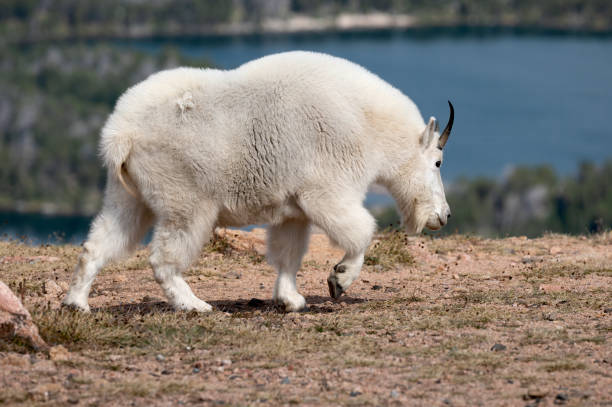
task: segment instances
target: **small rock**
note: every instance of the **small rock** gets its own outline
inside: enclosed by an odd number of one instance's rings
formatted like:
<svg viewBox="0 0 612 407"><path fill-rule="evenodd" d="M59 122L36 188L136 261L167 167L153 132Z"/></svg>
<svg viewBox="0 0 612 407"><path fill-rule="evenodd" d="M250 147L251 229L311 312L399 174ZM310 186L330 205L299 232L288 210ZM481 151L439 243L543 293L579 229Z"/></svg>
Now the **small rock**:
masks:
<svg viewBox="0 0 612 407"><path fill-rule="evenodd" d="M538 399L543 398L548 395L548 390L545 389L540 387L532 387L530 388L529 388L527 393L527 397L531 399Z"/></svg>
<svg viewBox="0 0 612 407"><path fill-rule="evenodd" d="M457 274L453 274L452 277L454 279L459 279L459 275Z"/></svg>
<svg viewBox="0 0 612 407"><path fill-rule="evenodd" d="M543 315L543 319L549 321L555 321L557 318L556 314L552 313L544 313Z"/></svg>
<svg viewBox="0 0 612 407"><path fill-rule="evenodd" d="M167 370L165 369L161 371L161 374L164 375L168 375L172 374L172 371L171 370Z"/></svg>
<svg viewBox="0 0 612 407"><path fill-rule="evenodd" d="M560 253L562 253L562 248L561 248L557 246L552 246L549 251L551 255L556 255Z"/></svg>
<svg viewBox="0 0 612 407"><path fill-rule="evenodd" d="M45 359L41 360L31 367L32 371L34 371L38 374L44 374L42 375L52 376L57 374L58 369L54 362L50 360Z"/></svg>
<svg viewBox="0 0 612 407"><path fill-rule="evenodd" d="M356 397L362 394L362 392L358 390L353 390L349 393L350 397Z"/></svg>
<svg viewBox="0 0 612 407"><path fill-rule="evenodd" d="M221 361L221 364L225 366L230 366L232 363L233 362L229 359L225 359Z"/></svg>
<svg viewBox="0 0 612 407"><path fill-rule="evenodd" d="M281 381L280 383L283 384L290 384L290 380L289 377L284 377Z"/></svg>
<svg viewBox="0 0 612 407"><path fill-rule="evenodd" d="M119 355L112 354L107 357L109 361L115 362L121 359L121 356Z"/></svg>
<svg viewBox="0 0 612 407"><path fill-rule="evenodd" d="M539 290L541 291L550 293L555 292L561 292L566 290L560 285L558 284L542 284L539 286Z"/></svg>
<svg viewBox="0 0 612 407"><path fill-rule="evenodd" d="M374 285L370 288L373 290L378 290L382 289L382 286L378 285Z"/></svg>
<svg viewBox="0 0 612 407"><path fill-rule="evenodd" d="M165 357L161 354L157 354L156 356L156 360L160 362L164 361L165 359Z"/></svg>
<svg viewBox="0 0 612 407"><path fill-rule="evenodd" d="M241 274L237 272L229 272L225 274L224 275L223 277L227 279L239 279L241 278Z"/></svg>
<svg viewBox="0 0 612 407"><path fill-rule="evenodd" d="M197 374L198 373L200 372L200 369L196 367L197 368L193 368L192 372Z"/></svg>
<svg viewBox="0 0 612 407"><path fill-rule="evenodd" d="M27 356L23 356L15 354L8 353L6 357L0 359L2 365L6 366L11 365L9 366L14 366L24 368L30 365L30 363Z"/></svg>
<svg viewBox="0 0 612 407"><path fill-rule="evenodd" d="M395 287L385 287L385 288L384 292L389 293L389 292L392 293L399 292L399 288Z"/></svg>
<svg viewBox="0 0 612 407"><path fill-rule="evenodd" d="M117 274L112 277L112 281L118 283L123 283L127 281L127 277L125 275L121 274Z"/></svg>
<svg viewBox="0 0 612 407"><path fill-rule="evenodd" d="M392 390L390 393L390 397L393 398L398 398L399 396L399 392L395 390Z"/></svg>
<svg viewBox="0 0 612 407"><path fill-rule="evenodd" d="M63 292L62 288L53 280L48 280L44 282L43 287L43 292L48 295L51 296L57 296Z"/></svg>
<svg viewBox="0 0 612 407"><path fill-rule="evenodd" d="M79 403L79 399L74 397L69 397L67 400L68 403L71 404L77 404Z"/></svg>
<svg viewBox="0 0 612 407"><path fill-rule="evenodd" d="M62 386L58 383L47 383L38 385L31 390L29 393L42 395L42 396L45 401L49 400L50 395L53 395L62 392Z"/></svg>
<svg viewBox="0 0 612 407"><path fill-rule="evenodd" d="M472 259L470 255L463 253L462 253L457 256L457 260L471 261Z"/></svg>
<svg viewBox="0 0 612 407"><path fill-rule="evenodd" d="M64 361L70 359L70 354L66 348L62 345L56 345L58 346L54 346L49 349L49 358L54 361Z"/></svg>
<svg viewBox="0 0 612 407"><path fill-rule="evenodd" d="M492 346L491 351L497 351L495 352L504 351L508 348L504 345L499 343L497 343Z"/></svg>
<svg viewBox="0 0 612 407"><path fill-rule="evenodd" d="M604 314L605 313L607 314L612 313L612 308L605 308L604 310Z"/></svg>
<svg viewBox="0 0 612 407"><path fill-rule="evenodd" d="M569 399L568 395L563 393L560 393L556 395L554 400L554 404L559 405L566 404Z"/></svg>
<svg viewBox="0 0 612 407"><path fill-rule="evenodd" d="M60 261L60 259L59 257L51 256L36 256L31 259L35 259L40 261L55 262Z"/></svg>

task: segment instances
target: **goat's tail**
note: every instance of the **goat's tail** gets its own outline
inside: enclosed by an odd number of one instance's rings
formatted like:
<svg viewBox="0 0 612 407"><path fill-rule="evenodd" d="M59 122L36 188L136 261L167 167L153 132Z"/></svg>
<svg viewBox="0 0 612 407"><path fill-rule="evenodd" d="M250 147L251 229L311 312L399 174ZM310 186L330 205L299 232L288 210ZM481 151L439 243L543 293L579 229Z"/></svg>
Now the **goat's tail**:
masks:
<svg viewBox="0 0 612 407"><path fill-rule="evenodd" d="M116 171L117 176L121 184L128 193L134 197L138 199L138 194L129 184L133 184L133 182L128 174L125 162L124 161Z"/></svg>
<svg viewBox="0 0 612 407"><path fill-rule="evenodd" d="M128 174L126 162L132 149L133 135L116 131L107 125L103 130L100 146L103 159L105 164L109 170L109 173L116 175L123 188L131 195L137 198L139 195L136 187L133 181Z"/></svg>

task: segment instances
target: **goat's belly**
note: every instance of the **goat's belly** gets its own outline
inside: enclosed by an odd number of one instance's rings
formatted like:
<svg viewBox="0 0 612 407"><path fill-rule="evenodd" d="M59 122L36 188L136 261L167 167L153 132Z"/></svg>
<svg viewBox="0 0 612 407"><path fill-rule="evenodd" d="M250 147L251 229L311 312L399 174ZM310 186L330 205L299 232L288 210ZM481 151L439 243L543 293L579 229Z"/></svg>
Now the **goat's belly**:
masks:
<svg viewBox="0 0 612 407"><path fill-rule="evenodd" d="M218 227L241 227L256 224L279 224L289 219L306 219L305 214L297 204L293 198L291 198L279 204L272 204L259 207L252 207L230 208L224 207L219 213L217 224Z"/></svg>

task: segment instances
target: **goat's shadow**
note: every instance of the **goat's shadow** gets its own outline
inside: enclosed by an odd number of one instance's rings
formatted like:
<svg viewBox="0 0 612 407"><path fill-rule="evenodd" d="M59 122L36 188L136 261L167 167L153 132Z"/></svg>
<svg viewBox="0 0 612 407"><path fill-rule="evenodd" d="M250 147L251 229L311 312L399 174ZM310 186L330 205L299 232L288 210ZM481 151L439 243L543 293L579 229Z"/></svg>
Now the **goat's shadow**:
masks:
<svg viewBox="0 0 612 407"><path fill-rule="evenodd" d="M250 317L257 311L265 313L285 314L285 311L271 300L263 300L256 298L248 299L209 301L209 304L213 306L213 312L218 311L229 313L238 316ZM142 302L92 308L92 313L101 312L105 312L122 317L141 316L157 313L175 313L176 311L170 304L164 301L144 301ZM332 300L328 297L320 296L307 296L306 300L308 307L306 311L301 311L301 313L317 314L323 314L336 312L342 309L346 305L351 305L366 302L367 300L361 298L343 297L337 300ZM196 312L192 312L187 314L199 315Z"/></svg>

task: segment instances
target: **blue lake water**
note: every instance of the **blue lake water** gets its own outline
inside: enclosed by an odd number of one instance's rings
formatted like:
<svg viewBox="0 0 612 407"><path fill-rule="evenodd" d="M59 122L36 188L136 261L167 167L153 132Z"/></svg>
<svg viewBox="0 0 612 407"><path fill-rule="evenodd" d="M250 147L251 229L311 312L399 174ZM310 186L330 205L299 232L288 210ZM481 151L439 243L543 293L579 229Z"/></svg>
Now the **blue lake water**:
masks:
<svg viewBox="0 0 612 407"><path fill-rule="evenodd" d="M323 52L346 58L362 65L397 87L416 102L425 118L434 115L445 125L448 114L446 100L450 99L455 105L456 115L453 133L446 150L442 173L447 183L461 176L480 176L499 177L514 166L524 164L549 164L562 174L572 173L582 159L599 162L612 156L612 127L609 123L612 117L612 36L528 35L505 34L485 35L476 34L453 35L443 32L424 35L418 32L408 33L391 32L374 34L342 35L333 34L168 40L123 41L118 45L155 53L168 44L177 47L186 55L208 59L221 68L234 68L247 61L273 53L297 49ZM79 242L85 237L89 218L65 218L0 213L0 233L7 233L12 237L26 235L35 242L56 241L56 232L60 232L66 241ZM366 204L375 205L386 201L378 195L370 195Z"/></svg>

